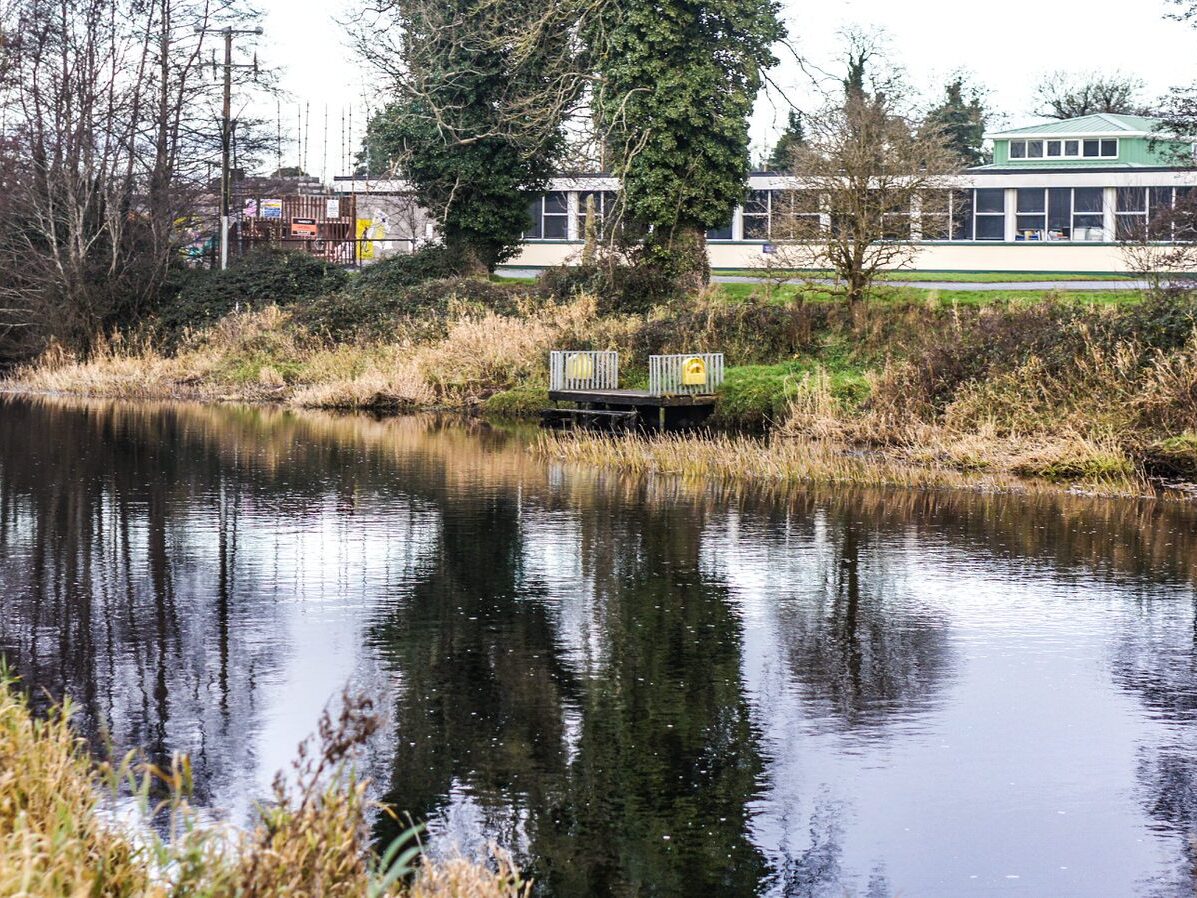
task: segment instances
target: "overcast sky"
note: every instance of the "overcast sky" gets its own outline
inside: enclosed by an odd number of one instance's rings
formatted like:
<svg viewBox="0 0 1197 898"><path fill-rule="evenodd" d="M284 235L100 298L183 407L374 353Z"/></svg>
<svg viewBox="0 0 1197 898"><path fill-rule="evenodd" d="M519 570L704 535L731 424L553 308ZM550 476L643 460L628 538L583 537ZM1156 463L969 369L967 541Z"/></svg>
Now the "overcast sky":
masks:
<svg viewBox="0 0 1197 898"><path fill-rule="evenodd" d="M991 103L1012 127L1031 121L1032 98L1038 77L1049 71L1120 71L1136 74L1147 82L1149 95L1159 95L1173 85L1197 83L1197 28L1166 19L1167 0L1040 0L1034 3L967 3L960 0L784 0L783 15L796 51L821 66L833 67L840 32L845 26L880 27L888 34L893 56L905 69L913 86L926 95L938 94L949 72L961 67L991 90ZM381 101L375 78L355 61L336 20L352 9L351 0L260 0L265 11L262 59L281 69L281 84L295 99L283 104L283 133L296 132L297 104L310 104L311 124L308 136L308 169L327 178L342 172L342 119L352 105L354 138L360 142L365 108ZM785 100L765 93L758 103L750 131L755 148L770 144L786 117ZM778 48L782 63L771 76L799 106L812 102L809 84L787 49ZM329 119L326 163L322 163L326 105ZM284 164L295 164L296 148L284 148Z"/></svg>

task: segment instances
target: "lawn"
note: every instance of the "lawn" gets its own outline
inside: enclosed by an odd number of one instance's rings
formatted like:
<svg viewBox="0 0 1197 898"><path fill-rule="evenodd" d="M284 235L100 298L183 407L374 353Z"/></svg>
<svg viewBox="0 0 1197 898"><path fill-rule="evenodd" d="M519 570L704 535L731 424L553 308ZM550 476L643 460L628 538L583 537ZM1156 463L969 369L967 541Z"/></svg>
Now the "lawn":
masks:
<svg viewBox="0 0 1197 898"><path fill-rule="evenodd" d="M881 279L914 282L975 283L1065 282L1072 281L1123 281L1136 279L1133 275L1113 273L1053 272L947 272L925 271L894 271L882 274ZM712 269L712 276L762 277L762 269ZM832 278L832 272L805 271L773 272L773 276L791 274L796 277Z"/></svg>

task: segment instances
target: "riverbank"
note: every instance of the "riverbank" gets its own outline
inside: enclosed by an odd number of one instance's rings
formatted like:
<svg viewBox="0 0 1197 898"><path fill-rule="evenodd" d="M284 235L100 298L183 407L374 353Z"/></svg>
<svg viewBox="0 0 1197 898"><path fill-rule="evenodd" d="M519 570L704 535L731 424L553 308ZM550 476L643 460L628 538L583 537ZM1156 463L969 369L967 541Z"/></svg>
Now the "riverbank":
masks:
<svg viewBox="0 0 1197 898"><path fill-rule="evenodd" d="M936 295L883 294L854 308L819 294L737 296L715 287L702 295L642 310L628 310L600 297L579 293L559 280L534 286L453 279L378 292L325 294L225 314L203 329L120 337L101 344L84 360L51 349L3 383L8 390L109 398L269 402L305 408L386 411L442 409L516 419L532 419L546 403L547 355L554 348L617 349L624 386L643 383L650 353L722 350L730 363L713 424L723 432L771 433L770 449L822 461L795 467L787 454L787 477L834 481L847 471L869 483L1024 477L1118 495L1143 494L1155 484L1197 479L1197 300L1185 295L1099 303L1062 292L960 304ZM619 465L629 462L612 441L580 441L577 449L554 445L545 451ZM686 440L689 455L709 457L711 469L725 471L731 442ZM735 442L736 465L748 469L769 457L760 440ZM649 450L666 469L678 447L664 444Z"/></svg>
<svg viewBox="0 0 1197 898"><path fill-rule="evenodd" d="M327 720L328 735L304 764L295 767L296 785L276 788L274 800L252 831L236 831L205 821L190 811L185 798L192 785L190 762L179 757L169 770L137 764L132 756L114 766L92 762L70 725L70 705L36 717L13 681L0 669L0 894L25 896L102 895L114 898L163 898L186 895L252 895L276 898L297 894L389 898L526 898L528 891L508 863L500 859L495 870L460 859L414 864L418 850L373 857L369 847L369 804L364 783L354 778L346 765L346 750L356 744L369 720L361 705L337 721ZM114 824L101 799L131 787L145 818L135 833Z"/></svg>

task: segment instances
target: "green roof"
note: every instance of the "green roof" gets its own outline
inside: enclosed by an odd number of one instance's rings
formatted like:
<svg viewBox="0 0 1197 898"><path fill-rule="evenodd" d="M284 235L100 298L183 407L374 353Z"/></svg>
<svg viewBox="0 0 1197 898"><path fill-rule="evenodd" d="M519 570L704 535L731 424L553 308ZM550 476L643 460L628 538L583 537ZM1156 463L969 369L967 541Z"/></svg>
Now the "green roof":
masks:
<svg viewBox="0 0 1197 898"><path fill-rule="evenodd" d="M1071 119L1053 121L1006 131L990 133L985 136L990 139L1002 139L1019 137L1062 136L1153 136L1159 133L1157 129L1161 123L1159 119L1143 116L1106 113L1100 113Z"/></svg>

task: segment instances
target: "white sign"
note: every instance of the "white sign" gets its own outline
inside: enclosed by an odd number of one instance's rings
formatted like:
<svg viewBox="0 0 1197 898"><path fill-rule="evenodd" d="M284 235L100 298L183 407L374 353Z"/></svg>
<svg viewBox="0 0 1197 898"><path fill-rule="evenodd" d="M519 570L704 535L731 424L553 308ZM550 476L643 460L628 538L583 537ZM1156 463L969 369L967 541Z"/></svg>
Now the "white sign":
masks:
<svg viewBox="0 0 1197 898"><path fill-rule="evenodd" d="M340 200L335 198L326 200L326 218L340 218Z"/></svg>

